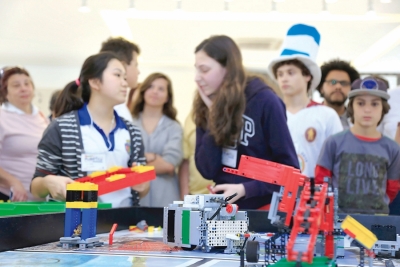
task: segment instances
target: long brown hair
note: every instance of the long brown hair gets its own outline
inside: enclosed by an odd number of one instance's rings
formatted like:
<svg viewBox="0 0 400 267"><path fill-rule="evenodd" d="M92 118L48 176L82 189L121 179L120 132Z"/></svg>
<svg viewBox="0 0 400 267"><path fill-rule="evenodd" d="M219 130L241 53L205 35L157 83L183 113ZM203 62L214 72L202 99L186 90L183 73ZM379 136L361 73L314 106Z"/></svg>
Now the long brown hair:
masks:
<svg viewBox="0 0 400 267"><path fill-rule="evenodd" d="M132 102L130 107L131 113L134 118L138 118L139 114L143 111L145 102L144 97L145 92L150 88L152 84L155 80L160 78L166 80L167 82L168 101L163 105L163 114L176 121L177 110L173 105L173 92L172 83L168 76L164 74L160 73L153 73L148 76L140 86L137 90L139 90L139 94L136 99Z"/></svg>
<svg viewBox="0 0 400 267"><path fill-rule="evenodd" d="M216 94L210 110L205 104L197 91L193 106L193 115L196 126L204 129L208 128L217 145L222 146L232 146L239 138L243 123L242 118L245 109L246 101L244 91L246 83L246 76L242 61L241 53L235 42L228 36L220 35L222 36L214 36L207 39L200 43L195 49L195 53L202 51L226 68L226 74L220 87Z"/></svg>

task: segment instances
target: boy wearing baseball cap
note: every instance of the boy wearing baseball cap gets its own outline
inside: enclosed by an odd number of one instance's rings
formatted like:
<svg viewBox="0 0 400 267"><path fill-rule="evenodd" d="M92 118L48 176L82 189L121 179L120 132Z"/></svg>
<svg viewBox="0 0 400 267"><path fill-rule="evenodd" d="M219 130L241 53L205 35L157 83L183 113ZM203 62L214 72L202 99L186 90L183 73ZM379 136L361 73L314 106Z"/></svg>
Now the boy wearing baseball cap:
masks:
<svg viewBox="0 0 400 267"><path fill-rule="evenodd" d="M272 77L276 79L283 95L283 99L286 106L286 110L287 122L292 140L294 144L298 158L300 167L302 173L309 177L313 177L317 159L326 138L343 130L340 120L335 111L331 108L314 102L309 98L310 92L312 92L320 82L321 76L321 71L315 60L319 49L320 35L316 28L312 26L301 24L295 24L288 31L282 46L280 54L277 58L273 59L269 65L269 71Z"/></svg>
<svg viewBox="0 0 400 267"><path fill-rule="evenodd" d="M350 129L337 134L327 139L319 156L315 173L316 183L322 183L324 177L331 177L333 185L339 191L339 210L344 213L389 214L388 204L396 197L399 188L400 168L400 147L395 141L381 134L377 129L384 115L389 111L390 107L387 101L389 97L385 83L372 77L367 77L353 82L349 97L348 109L347 111L353 125Z"/></svg>

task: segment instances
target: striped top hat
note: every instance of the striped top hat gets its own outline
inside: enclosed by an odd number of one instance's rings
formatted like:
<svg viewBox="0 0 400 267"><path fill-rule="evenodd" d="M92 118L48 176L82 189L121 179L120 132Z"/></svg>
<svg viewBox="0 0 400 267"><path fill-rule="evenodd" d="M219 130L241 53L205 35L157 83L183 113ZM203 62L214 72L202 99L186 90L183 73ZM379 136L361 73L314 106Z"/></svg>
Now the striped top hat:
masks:
<svg viewBox="0 0 400 267"><path fill-rule="evenodd" d="M312 76L312 80L310 89L314 90L320 82L321 78L321 71L319 67L316 62L316 58L318 53L320 42L320 35L318 31L315 27L303 24L294 24L288 31L284 41L281 48L280 56L272 60L268 67L268 71L269 71L272 77L276 78L273 72L273 66L277 63L284 61L296 59L302 62L309 70Z"/></svg>

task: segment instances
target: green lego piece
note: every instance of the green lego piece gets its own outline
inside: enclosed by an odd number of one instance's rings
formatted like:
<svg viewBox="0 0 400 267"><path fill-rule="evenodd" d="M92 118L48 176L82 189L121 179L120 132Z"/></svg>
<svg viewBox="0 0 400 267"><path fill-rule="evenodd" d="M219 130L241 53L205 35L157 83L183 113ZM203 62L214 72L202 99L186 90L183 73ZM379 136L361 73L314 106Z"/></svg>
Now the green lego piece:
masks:
<svg viewBox="0 0 400 267"><path fill-rule="evenodd" d="M190 210L183 210L182 213L182 244L189 244L190 240Z"/></svg>
<svg viewBox="0 0 400 267"><path fill-rule="evenodd" d="M330 259L326 257L314 257L313 259L313 263L311 264L305 263L307 262L303 262L300 264L304 267L326 267L330 266L331 267L335 267L336 265L336 263ZM294 267L296 266L296 262L294 261L288 262L286 258L284 258L272 265L275 267Z"/></svg>
<svg viewBox="0 0 400 267"><path fill-rule="evenodd" d="M29 215L36 214L46 213L65 212L65 202L0 202L0 217L7 216ZM112 208L112 203L98 203L98 209L105 209Z"/></svg>

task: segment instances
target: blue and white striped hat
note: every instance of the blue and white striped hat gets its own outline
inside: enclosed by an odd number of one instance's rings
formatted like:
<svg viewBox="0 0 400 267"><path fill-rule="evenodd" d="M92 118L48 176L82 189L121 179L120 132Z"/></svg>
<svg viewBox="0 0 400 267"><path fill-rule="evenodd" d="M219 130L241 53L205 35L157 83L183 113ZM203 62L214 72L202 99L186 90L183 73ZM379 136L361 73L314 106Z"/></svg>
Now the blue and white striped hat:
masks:
<svg viewBox="0 0 400 267"><path fill-rule="evenodd" d="M316 58L318 53L320 42L320 35L318 31L315 27L303 24L295 24L288 30L287 35L282 45L280 55L279 57L272 60L269 65L268 70L273 78L276 78L273 72L273 67L276 63L289 60L296 59L302 62L308 68L310 72L313 77L310 89L314 90L320 82L321 78L321 71L319 67L316 62Z"/></svg>

